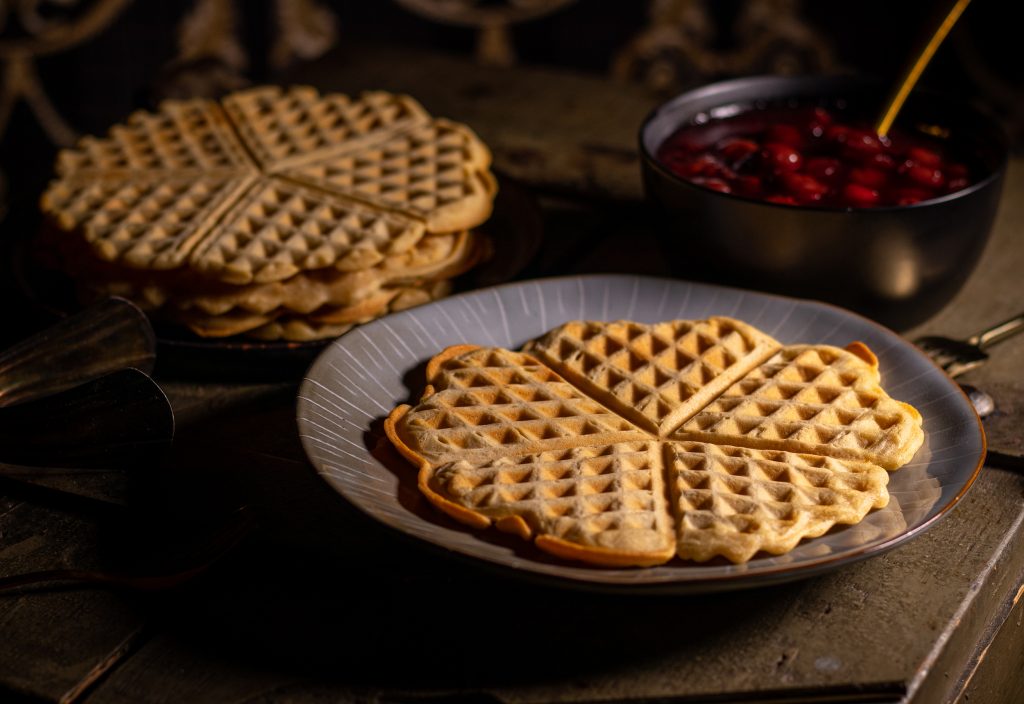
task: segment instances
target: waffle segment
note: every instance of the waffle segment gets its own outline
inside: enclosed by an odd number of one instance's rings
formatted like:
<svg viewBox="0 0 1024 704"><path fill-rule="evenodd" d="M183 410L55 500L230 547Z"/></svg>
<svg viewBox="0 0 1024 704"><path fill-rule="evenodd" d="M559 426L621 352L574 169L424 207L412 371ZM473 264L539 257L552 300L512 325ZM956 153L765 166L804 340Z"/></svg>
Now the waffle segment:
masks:
<svg viewBox="0 0 1024 704"><path fill-rule="evenodd" d="M698 321L678 320L649 325L629 321L603 322L570 321L526 346L529 350L596 399L656 435L667 435L745 373L768 357L780 346L775 340L744 323L724 317Z"/></svg>
<svg viewBox="0 0 1024 704"><path fill-rule="evenodd" d="M429 386L421 403L388 424L388 435L420 462L442 464L462 459L479 460L494 459L508 452L538 452L569 449L581 442L604 444L647 438L638 429L580 392L549 369L528 355L497 348L458 346L444 351L433 359L428 367Z"/></svg>
<svg viewBox="0 0 1024 704"><path fill-rule="evenodd" d="M253 184L254 178L213 175L179 175L171 173L126 180L78 177L66 179L52 185L42 198L42 207L51 214L60 228L79 232L98 260L136 269L164 270L181 268L196 245L215 227L218 217Z"/></svg>
<svg viewBox="0 0 1024 704"><path fill-rule="evenodd" d="M496 189L494 180L489 171L490 154L475 135L466 127L444 120L436 120L404 133L398 134L370 148L317 161L285 173L298 181L364 201L423 221L429 231L436 232L466 228L488 216Z"/></svg>
<svg viewBox="0 0 1024 704"><path fill-rule="evenodd" d="M219 173L226 176L255 175L258 170L240 141L220 106L205 100L195 99L182 101L167 101L161 104L157 113L137 112L130 115L125 124L112 127L105 138L85 136L73 150L63 150L58 156L56 171L59 176L100 177L109 178L115 174L125 179L154 172L165 172L170 174L193 173Z"/></svg>
<svg viewBox="0 0 1024 704"><path fill-rule="evenodd" d="M795 345L786 347L730 387L717 399L686 423L674 437L766 449L822 454L834 457L872 462L894 470L909 461L923 442L920 414L911 406L894 400L881 389L877 361L873 364L846 350L822 345Z"/></svg>
<svg viewBox="0 0 1024 704"><path fill-rule="evenodd" d="M535 536L538 547L562 555L570 545L576 557L600 564L637 565L660 564L675 555L673 521L665 499L660 444L655 441L581 447L523 455L505 456L476 462L461 460L423 471L419 484L434 503L455 517L466 521L465 510L483 518L472 522L478 525L505 520L506 528L527 537ZM525 530L516 522L507 521L514 516L521 520Z"/></svg>
<svg viewBox="0 0 1024 704"><path fill-rule="evenodd" d="M667 442L665 448L673 505L677 519L678 556L682 558L702 562L720 555L736 563L746 562L761 550L772 555L791 551L801 539L820 536L836 524L856 524L873 508L881 508L888 504L888 472L874 464L836 459L831 457L699 443Z"/></svg>
<svg viewBox="0 0 1024 704"><path fill-rule="evenodd" d="M199 272L232 284L266 283L284 280L306 271L332 267L342 271L353 271L374 266L390 255L409 250L423 237L423 224L401 216L373 209L271 177L261 182L236 203L212 236L206 239L191 257L190 265Z"/></svg>
<svg viewBox="0 0 1024 704"><path fill-rule="evenodd" d="M264 86L228 95L222 103L251 153L264 169L274 172L333 153L355 151L416 125L426 123L430 118L417 101L407 96L380 92L366 92L355 99L343 94L321 95L311 87L297 86L284 89L274 86Z"/></svg>

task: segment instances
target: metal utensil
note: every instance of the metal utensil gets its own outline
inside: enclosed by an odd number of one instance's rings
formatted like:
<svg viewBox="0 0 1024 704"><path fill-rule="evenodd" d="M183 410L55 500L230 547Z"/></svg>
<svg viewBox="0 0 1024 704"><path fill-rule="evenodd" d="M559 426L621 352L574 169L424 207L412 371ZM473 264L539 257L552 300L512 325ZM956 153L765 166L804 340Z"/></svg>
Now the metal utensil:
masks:
<svg viewBox="0 0 1024 704"><path fill-rule="evenodd" d="M64 319L35 335L0 353L0 407L6 407L61 392L115 371L131 367L147 373L152 371L155 358L155 337L148 319L135 305L123 299L110 298Z"/></svg>
<svg viewBox="0 0 1024 704"><path fill-rule="evenodd" d="M166 395L152 379L138 369L128 368L119 370L55 393L9 406L0 405L0 462L34 465L42 467L148 467L143 460L169 447L174 434L174 416Z"/></svg>
<svg viewBox="0 0 1024 704"><path fill-rule="evenodd" d="M924 336L913 342L950 376L954 378L984 364L989 357L985 350L990 347L1024 331L1024 312L981 331L963 340L958 340L940 336Z"/></svg>

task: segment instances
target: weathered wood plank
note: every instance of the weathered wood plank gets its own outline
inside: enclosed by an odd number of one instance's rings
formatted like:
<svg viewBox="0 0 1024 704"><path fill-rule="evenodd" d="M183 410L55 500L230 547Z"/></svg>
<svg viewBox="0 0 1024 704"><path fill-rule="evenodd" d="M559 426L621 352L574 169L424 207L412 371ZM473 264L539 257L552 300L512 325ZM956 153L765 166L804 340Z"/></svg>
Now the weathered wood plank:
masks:
<svg viewBox="0 0 1024 704"><path fill-rule="evenodd" d="M0 593L0 701L8 691L53 702L75 690L97 665L117 650L119 645L139 633L145 619L136 598L104 590L76 589ZM0 576L65 567L93 568L101 564L102 529L96 520L7 498L0 498Z"/></svg>
<svg viewBox="0 0 1024 704"><path fill-rule="evenodd" d="M1021 589L1012 596L1012 608L991 641L984 642L977 656L977 666L967 673L968 678L956 700L957 704L1018 704L1024 700L1024 601L1020 598L1024 590L1024 581Z"/></svg>
<svg viewBox="0 0 1024 704"><path fill-rule="evenodd" d="M288 409L268 405L248 420L245 414L216 424L221 445L211 457L216 464L235 455L237 467L221 469L252 482L246 493L263 505L268 542L229 569L156 637L98 687L89 702L239 701L286 696L291 701L317 701L327 692L341 700L374 695L388 702L468 690L509 702L562 701L692 696L731 692L844 690L854 683L866 692L891 693L907 686L932 695L949 687L972 657L973 646L1007 587L997 579L1021 569L1024 556L1020 518L1024 503L1024 476L989 469L953 513L929 532L891 553L809 581L749 592L677 598L645 599L556 591L481 572L424 552L343 509L305 468L291 461L298 452L294 439L272 432L287 420Z"/></svg>

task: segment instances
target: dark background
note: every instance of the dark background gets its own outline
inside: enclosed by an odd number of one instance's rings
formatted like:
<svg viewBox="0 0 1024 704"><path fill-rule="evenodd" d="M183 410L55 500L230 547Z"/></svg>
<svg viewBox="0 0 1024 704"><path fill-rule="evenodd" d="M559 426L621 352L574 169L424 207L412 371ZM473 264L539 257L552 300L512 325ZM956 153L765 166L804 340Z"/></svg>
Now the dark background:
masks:
<svg viewBox="0 0 1024 704"><path fill-rule="evenodd" d="M227 69L215 58L183 63L177 60L180 22L195 6L193 0L133 1L98 35L65 51L32 57L41 83L60 115L80 134L101 134L133 110L153 108L161 98L196 91L211 95L245 84L303 82L306 71L320 76L333 65L358 64L362 45L390 46L451 54L473 61L477 37L474 28L441 24L414 13L392 0L371 2L318 0L335 13L338 38L330 51L309 61L298 59L283 67L274 67L268 57L276 30L276 4L268 0L234 0L238 21L236 34L249 59L245 69ZM924 87L967 97L1002 119L1017 154L1024 145L1024 92L1019 71L1018 26L1005 18L1005 4L979 1L971 5L921 80ZM832 49L832 71L855 71L895 80L949 4L945 3L866 0L858 3L791 2L787 6ZM553 67L607 77L615 56L648 26L650 2L579 0L546 16L512 26L510 33L520 65ZM7 129L0 136L0 246L38 227L37 199L50 175L57 149L23 101L14 106ZM752 0L712 0L703 4L716 29L711 49L725 52L737 47L734 25ZM40 16L64 21L88 11L97 0L34 0ZM8 61L2 44L32 36L19 22L13 3L0 4L0 61ZM684 75L675 90L725 77L721 75ZM494 8L502 2L485 0L475 5ZM2 289L10 288L7 274Z"/></svg>

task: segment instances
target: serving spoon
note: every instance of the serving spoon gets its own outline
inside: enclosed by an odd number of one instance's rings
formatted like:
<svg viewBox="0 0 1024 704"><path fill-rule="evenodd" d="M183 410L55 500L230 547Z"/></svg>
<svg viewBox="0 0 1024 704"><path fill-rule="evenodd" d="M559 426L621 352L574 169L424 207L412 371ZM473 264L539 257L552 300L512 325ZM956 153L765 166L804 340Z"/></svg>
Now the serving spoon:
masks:
<svg viewBox="0 0 1024 704"><path fill-rule="evenodd" d="M885 137L906 100L939 47L970 3L970 0L956 0L918 56L906 72L888 100L885 108L875 125L875 131L881 137Z"/></svg>

